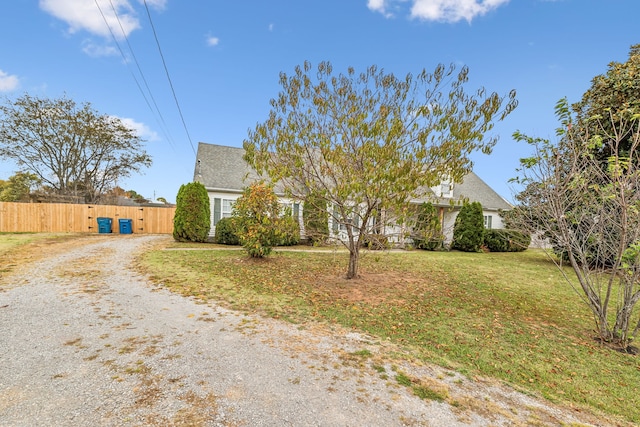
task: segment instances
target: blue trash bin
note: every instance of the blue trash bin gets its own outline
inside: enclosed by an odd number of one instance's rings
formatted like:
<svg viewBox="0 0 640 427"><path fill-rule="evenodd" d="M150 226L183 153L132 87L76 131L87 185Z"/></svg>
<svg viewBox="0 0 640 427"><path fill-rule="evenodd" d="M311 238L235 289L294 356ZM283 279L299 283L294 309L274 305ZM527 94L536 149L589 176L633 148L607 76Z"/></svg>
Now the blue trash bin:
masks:
<svg viewBox="0 0 640 427"><path fill-rule="evenodd" d="M98 225L98 229L99 233L111 233L112 231L112 218L104 217L98 217L97 219Z"/></svg>
<svg viewBox="0 0 640 427"><path fill-rule="evenodd" d="M120 234L132 234L132 219L119 219L119 230Z"/></svg>

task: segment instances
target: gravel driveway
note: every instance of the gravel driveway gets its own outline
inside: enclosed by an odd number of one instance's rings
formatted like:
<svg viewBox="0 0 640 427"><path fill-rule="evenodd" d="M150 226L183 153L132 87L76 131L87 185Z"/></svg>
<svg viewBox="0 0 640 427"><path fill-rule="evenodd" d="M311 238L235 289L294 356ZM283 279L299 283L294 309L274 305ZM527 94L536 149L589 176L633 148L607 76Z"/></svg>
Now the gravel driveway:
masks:
<svg viewBox="0 0 640 427"><path fill-rule="evenodd" d="M162 241L167 236L98 236L81 239L81 244L53 246L49 256L0 279L0 426L308 426L466 426L559 425L578 421L585 425L605 425L583 413L556 408L492 382L477 382L439 368L375 362L377 353L385 344L352 332L317 326L298 326L229 311L169 293L130 269L132 257L148 246ZM447 395L449 403L420 399L393 378L399 369Z"/></svg>

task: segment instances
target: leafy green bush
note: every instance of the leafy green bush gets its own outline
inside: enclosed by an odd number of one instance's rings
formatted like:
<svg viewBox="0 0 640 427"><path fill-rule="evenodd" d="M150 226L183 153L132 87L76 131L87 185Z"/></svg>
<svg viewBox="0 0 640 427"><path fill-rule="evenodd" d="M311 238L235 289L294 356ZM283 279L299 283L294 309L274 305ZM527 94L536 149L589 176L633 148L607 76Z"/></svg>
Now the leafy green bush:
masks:
<svg viewBox="0 0 640 427"><path fill-rule="evenodd" d="M174 223L173 236L176 241L184 241L203 242L207 241L211 226L210 209L210 202L208 194L203 184L196 182L181 185L176 198L176 211L174 215Z"/></svg>
<svg viewBox="0 0 640 427"><path fill-rule="evenodd" d="M289 208L288 210L278 223L278 233L280 237L279 246L293 246L299 244L300 240L300 227L297 219L292 216Z"/></svg>
<svg viewBox="0 0 640 427"><path fill-rule="evenodd" d="M481 204L478 202L465 203L462 207L454 223L452 249L455 249L466 252L478 252L483 244L484 228L484 218Z"/></svg>
<svg viewBox="0 0 640 427"><path fill-rule="evenodd" d="M326 200L314 194L309 194L303 204L303 221L306 237L309 244L314 245L321 244L325 242L329 235L329 217Z"/></svg>
<svg viewBox="0 0 640 427"><path fill-rule="evenodd" d="M412 235L414 246L419 249L430 250L432 251L437 249L442 248L444 240L441 223L436 209L431 203L425 202L418 207L416 223L413 228Z"/></svg>
<svg viewBox="0 0 640 427"><path fill-rule="evenodd" d="M280 208L277 197L274 192L272 187L262 183L256 183L244 189L242 196L234 202L233 214L235 229L242 245L250 256L256 258L261 258L270 254L273 247L280 242L280 231L278 226L280 221Z"/></svg>
<svg viewBox="0 0 640 427"><path fill-rule="evenodd" d="M240 240L236 233L235 228L233 221L233 218L221 218L216 225L215 230L215 239L216 243L227 245L240 245Z"/></svg>
<svg viewBox="0 0 640 427"><path fill-rule="evenodd" d="M492 229L490 230L486 230L484 236L484 245L492 252L520 252L526 250L529 246L531 242L531 238L530 234L516 230L502 229Z"/></svg>

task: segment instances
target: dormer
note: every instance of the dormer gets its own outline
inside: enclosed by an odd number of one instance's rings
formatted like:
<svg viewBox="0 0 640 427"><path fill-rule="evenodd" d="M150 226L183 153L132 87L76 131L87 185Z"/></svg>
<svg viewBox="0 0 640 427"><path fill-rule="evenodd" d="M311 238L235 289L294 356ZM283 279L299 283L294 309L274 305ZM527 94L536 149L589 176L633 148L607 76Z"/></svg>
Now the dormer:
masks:
<svg viewBox="0 0 640 427"><path fill-rule="evenodd" d="M439 185L431 188L437 197L442 198L453 198L453 192L454 184L450 177L444 177L441 181Z"/></svg>

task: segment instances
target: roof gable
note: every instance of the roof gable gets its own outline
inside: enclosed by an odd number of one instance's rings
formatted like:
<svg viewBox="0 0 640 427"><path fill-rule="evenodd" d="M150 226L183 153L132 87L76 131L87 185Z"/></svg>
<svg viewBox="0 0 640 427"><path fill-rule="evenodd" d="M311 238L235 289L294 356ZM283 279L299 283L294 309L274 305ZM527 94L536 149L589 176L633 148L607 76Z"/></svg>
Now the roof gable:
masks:
<svg viewBox="0 0 640 427"><path fill-rule="evenodd" d="M452 201L455 203L464 200L471 202L479 202L484 209L493 210L511 210L513 206L509 203L479 177L473 171L464 176L462 183L453 183L453 192L452 197L448 198L441 197L436 199L435 203L438 205L450 205Z"/></svg>
<svg viewBox="0 0 640 427"><path fill-rule="evenodd" d="M204 143L200 142L198 146L197 157L193 178L194 182L200 182L208 189L213 189L234 192L241 192L243 188L260 177L256 173L243 159L245 150L241 148Z"/></svg>

